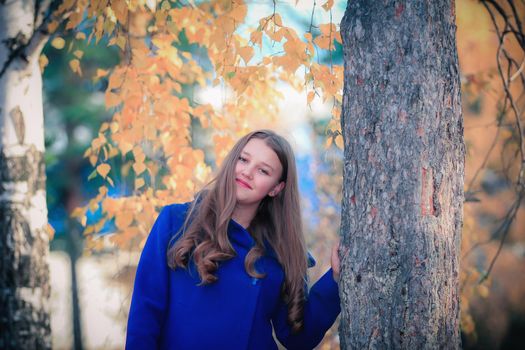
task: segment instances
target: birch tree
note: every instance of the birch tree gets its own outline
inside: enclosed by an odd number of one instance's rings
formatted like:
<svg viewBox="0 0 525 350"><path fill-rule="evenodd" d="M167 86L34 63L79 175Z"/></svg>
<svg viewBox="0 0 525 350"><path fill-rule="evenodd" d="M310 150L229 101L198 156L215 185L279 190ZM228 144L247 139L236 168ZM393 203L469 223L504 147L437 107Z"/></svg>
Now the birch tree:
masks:
<svg viewBox="0 0 525 350"><path fill-rule="evenodd" d="M42 82L39 64L40 53L47 38L45 30L46 17L51 5L49 1L24 1L0 1L0 188L0 349L38 349L51 348L49 310L49 273L47 263L49 235L48 231L45 183Z"/></svg>

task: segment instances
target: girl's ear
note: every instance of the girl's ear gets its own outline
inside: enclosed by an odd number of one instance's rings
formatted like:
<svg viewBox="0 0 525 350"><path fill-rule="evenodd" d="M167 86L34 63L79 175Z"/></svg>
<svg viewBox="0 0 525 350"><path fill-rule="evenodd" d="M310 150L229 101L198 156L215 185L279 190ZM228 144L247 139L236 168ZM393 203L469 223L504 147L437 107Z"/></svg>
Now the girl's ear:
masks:
<svg viewBox="0 0 525 350"><path fill-rule="evenodd" d="M282 181L274 187L269 193L268 195L271 197L275 197L277 195L283 190L285 186L285 182L283 181Z"/></svg>

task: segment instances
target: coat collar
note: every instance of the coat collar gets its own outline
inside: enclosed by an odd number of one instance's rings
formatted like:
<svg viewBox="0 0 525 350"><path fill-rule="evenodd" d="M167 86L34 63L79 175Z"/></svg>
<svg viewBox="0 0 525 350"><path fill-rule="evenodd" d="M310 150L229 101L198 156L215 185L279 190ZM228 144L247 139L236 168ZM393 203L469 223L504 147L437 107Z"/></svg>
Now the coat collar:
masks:
<svg viewBox="0 0 525 350"><path fill-rule="evenodd" d="M228 234L230 239L232 243L239 245L248 250L250 250L255 244L255 240L247 230L241 225L234 220L230 219L228 230ZM276 259L278 258L276 253L267 240L264 241L266 255L267 255Z"/></svg>

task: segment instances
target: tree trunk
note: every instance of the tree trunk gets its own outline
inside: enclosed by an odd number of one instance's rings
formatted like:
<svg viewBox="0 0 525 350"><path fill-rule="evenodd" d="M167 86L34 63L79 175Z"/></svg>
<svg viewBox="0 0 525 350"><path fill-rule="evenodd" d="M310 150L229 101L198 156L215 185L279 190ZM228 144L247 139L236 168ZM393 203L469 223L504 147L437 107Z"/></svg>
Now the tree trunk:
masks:
<svg viewBox="0 0 525 350"><path fill-rule="evenodd" d="M344 188L342 212L342 257L341 288L342 314L340 330L341 349L456 349L460 347L459 317L459 260L462 219L464 162L463 122L461 112L459 71L455 39L454 1L379 1L349 0L341 26L345 65L342 128L344 139Z"/></svg>
<svg viewBox="0 0 525 350"><path fill-rule="evenodd" d="M51 337L49 311L50 284L47 260L49 248L48 243L45 179L42 82L38 59L46 38L38 28L41 24L44 12L43 1L16 0L0 2L0 260L0 349L51 349Z"/></svg>

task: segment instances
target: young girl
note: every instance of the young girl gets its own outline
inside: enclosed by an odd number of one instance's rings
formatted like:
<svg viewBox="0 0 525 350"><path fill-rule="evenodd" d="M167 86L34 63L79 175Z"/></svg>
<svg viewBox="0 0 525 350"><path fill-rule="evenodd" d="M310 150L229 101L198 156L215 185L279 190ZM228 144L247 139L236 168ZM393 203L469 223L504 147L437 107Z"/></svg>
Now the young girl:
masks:
<svg viewBox="0 0 525 350"><path fill-rule="evenodd" d="M287 349L312 349L319 343L340 312L338 288L339 261L335 245L332 251L332 266L308 292L306 285L307 268L315 263L306 250L302 231L296 169L293 151L285 139L271 131L263 130L250 133L239 140L225 159L214 181L190 203L169 205L162 210L154 225L143 250L137 270L128 323L126 349L278 349L271 331Z"/></svg>

